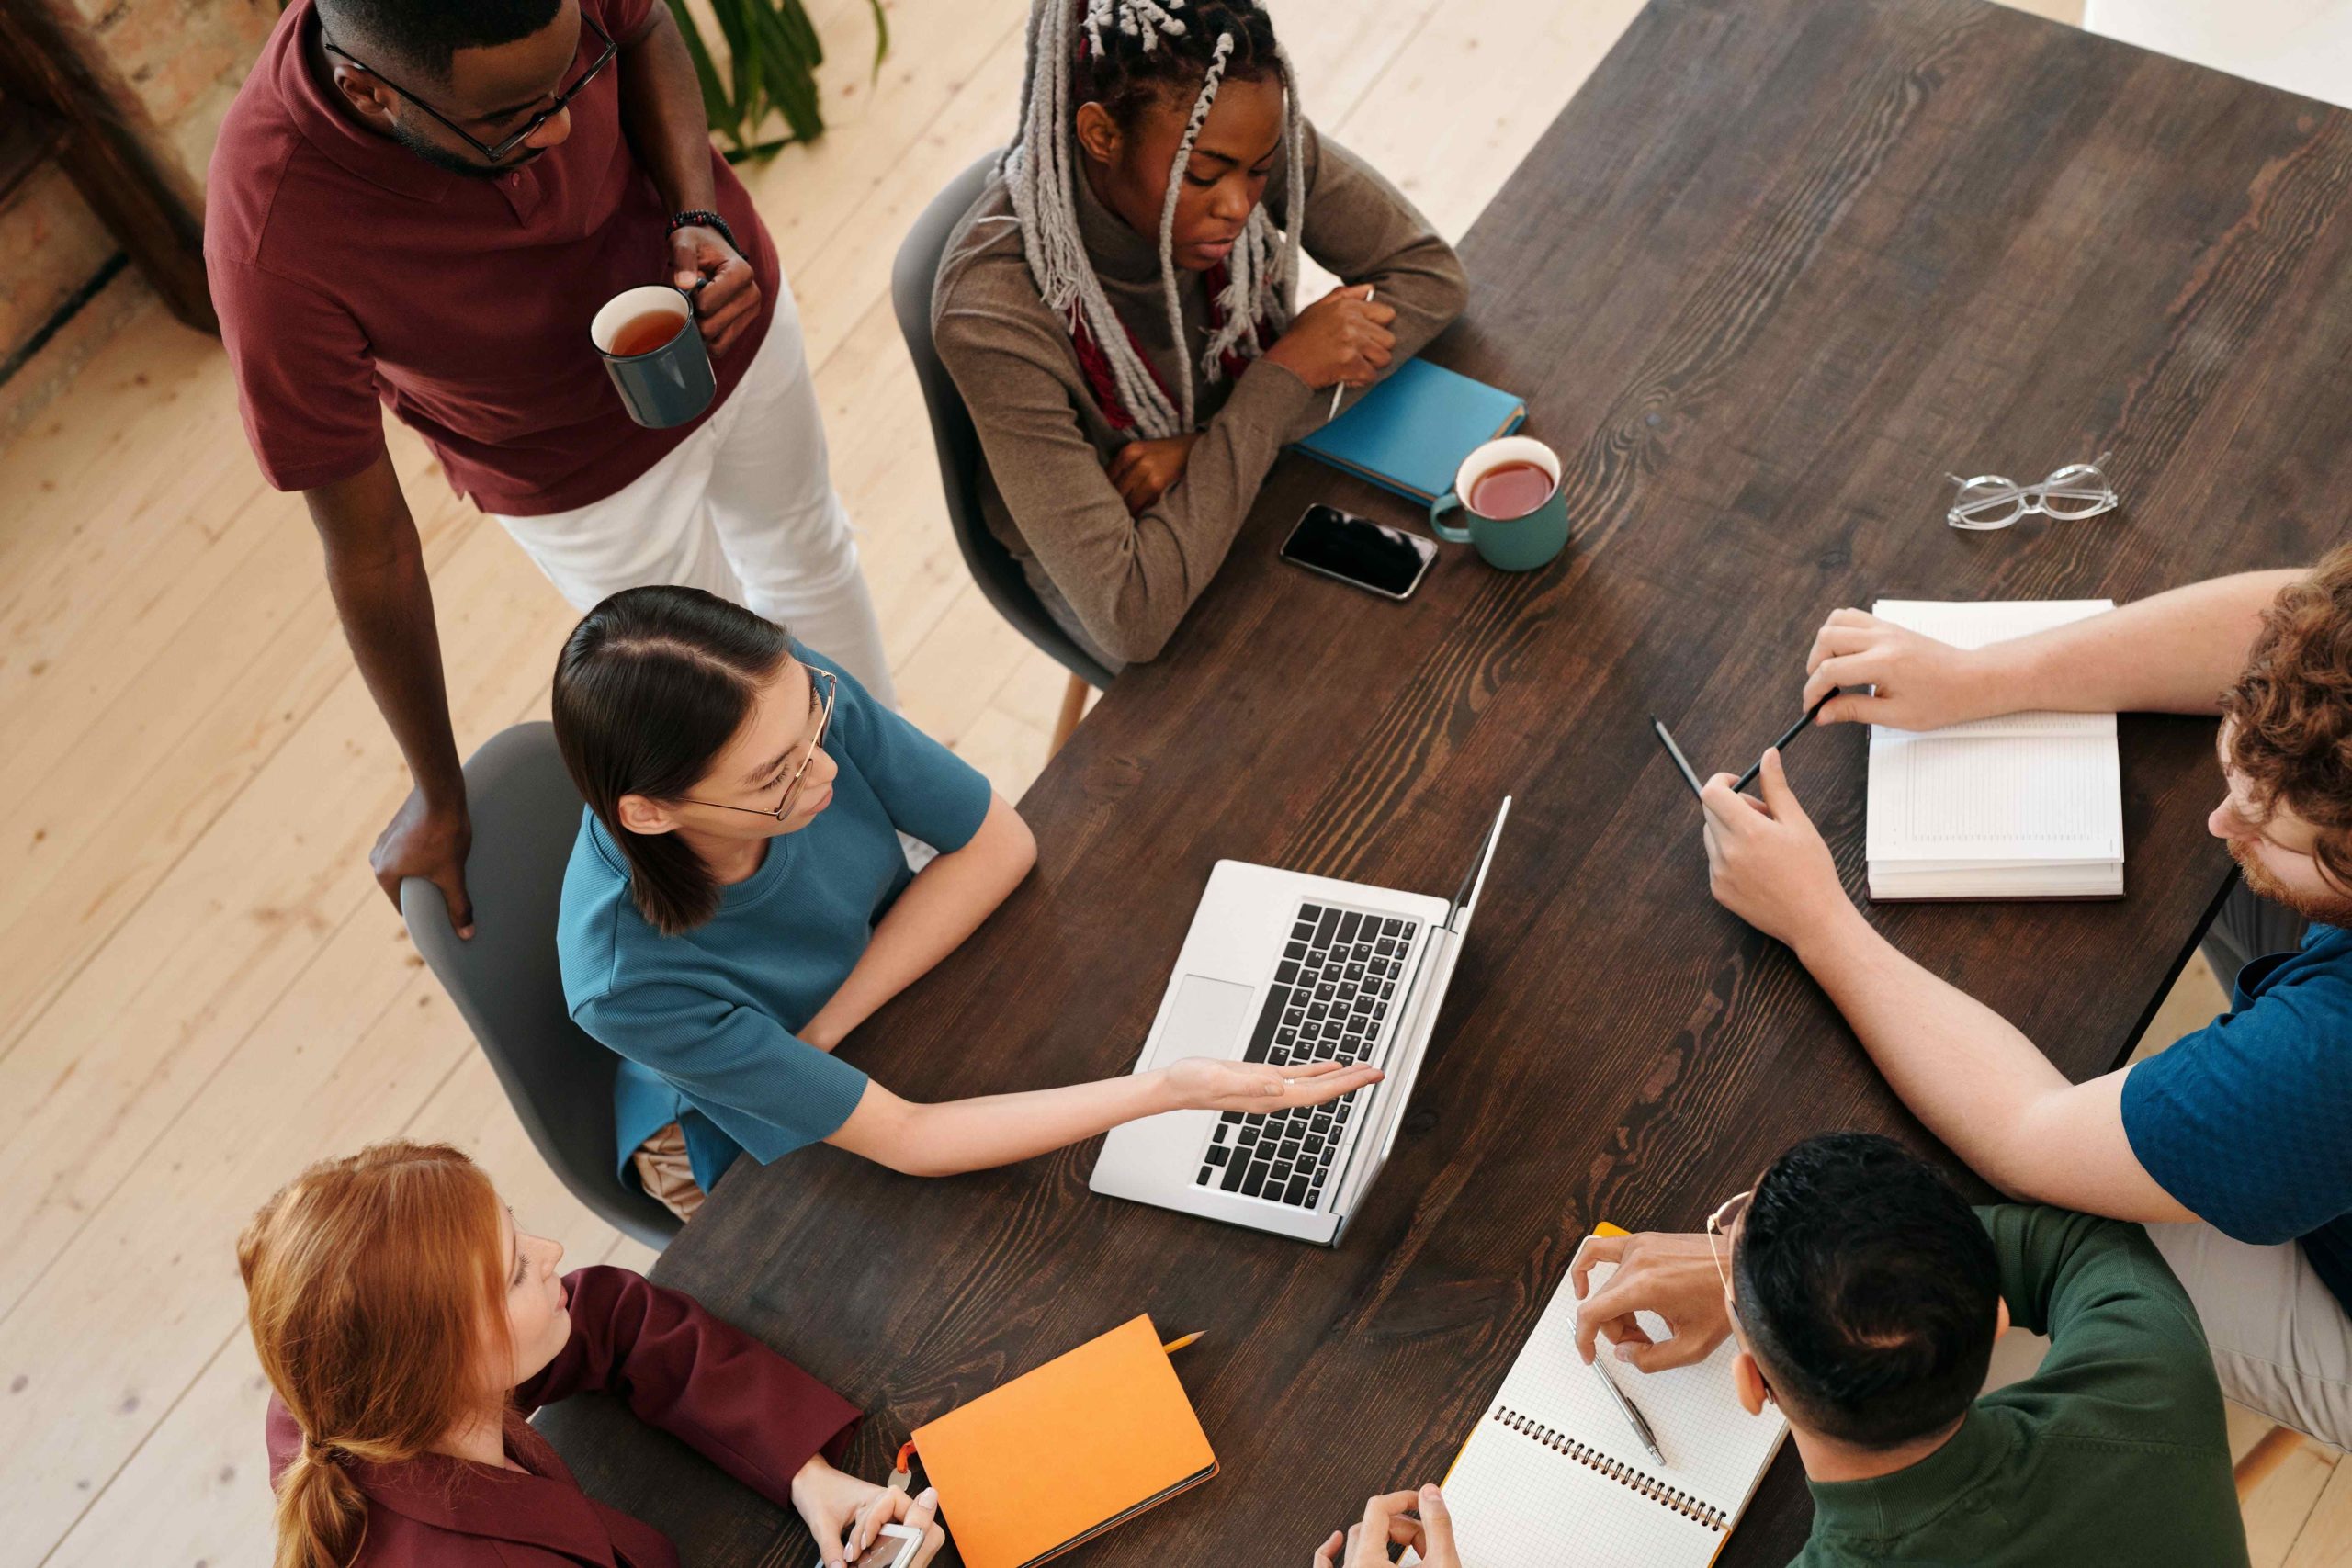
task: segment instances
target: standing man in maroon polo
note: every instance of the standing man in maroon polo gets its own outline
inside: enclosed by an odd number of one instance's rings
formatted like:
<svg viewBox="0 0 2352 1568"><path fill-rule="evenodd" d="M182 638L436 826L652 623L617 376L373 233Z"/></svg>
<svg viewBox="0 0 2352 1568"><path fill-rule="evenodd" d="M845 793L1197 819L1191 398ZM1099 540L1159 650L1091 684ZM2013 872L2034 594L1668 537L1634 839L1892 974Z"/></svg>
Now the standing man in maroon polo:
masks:
<svg viewBox="0 0 2352 1568"><path fill-rule="evenodd" d="M270 484L303 492L322 542L329 582L356 660L406 759L415 786L370 854L388 896L410 874L438 885L462 933L472 930L462 871L470 833L420 539L383 443L380 405L424 437L456 490L498 518L574 606L583 610L622 588L660 581L706 587L780 622L892 701L879 633L844 511L833 491L797 314L749 194L712 147L692 59L662 0L293 0L228 115L211 165L205 242L209 273L253 448ZM649 431L627 418L587 334L597 307L625 288L661 281L694 285L718 382L712 407L687 426Z"/></svg>

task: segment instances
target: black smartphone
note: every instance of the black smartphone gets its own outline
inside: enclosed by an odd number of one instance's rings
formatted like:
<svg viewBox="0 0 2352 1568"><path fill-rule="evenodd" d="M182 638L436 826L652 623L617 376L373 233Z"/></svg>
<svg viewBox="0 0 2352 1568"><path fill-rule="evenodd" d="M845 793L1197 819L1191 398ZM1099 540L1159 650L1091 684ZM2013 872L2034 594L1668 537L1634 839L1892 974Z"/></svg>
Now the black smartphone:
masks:
<svg viewBox="0 0 2352 1568"><path fill-rule="evenodd" d="M1396 601L1408 599L1438 553L1434 541L1318 503L1306 510L1282 547L1282 559Z"/></svg>

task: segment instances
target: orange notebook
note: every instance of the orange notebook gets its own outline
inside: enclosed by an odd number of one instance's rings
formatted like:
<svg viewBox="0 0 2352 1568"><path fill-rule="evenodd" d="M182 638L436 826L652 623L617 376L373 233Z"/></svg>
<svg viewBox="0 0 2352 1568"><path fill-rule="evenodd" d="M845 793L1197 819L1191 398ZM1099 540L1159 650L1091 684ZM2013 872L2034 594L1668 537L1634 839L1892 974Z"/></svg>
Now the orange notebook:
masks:
<svg viewBox="0 0 2352 1568"><path fill-rule="evenodd" d="M1046 1561L1217 1473L1217 1461L1148 1315L1141 1315L920 1428L912 1439L967 1568L1023 1568Z"/></svg>

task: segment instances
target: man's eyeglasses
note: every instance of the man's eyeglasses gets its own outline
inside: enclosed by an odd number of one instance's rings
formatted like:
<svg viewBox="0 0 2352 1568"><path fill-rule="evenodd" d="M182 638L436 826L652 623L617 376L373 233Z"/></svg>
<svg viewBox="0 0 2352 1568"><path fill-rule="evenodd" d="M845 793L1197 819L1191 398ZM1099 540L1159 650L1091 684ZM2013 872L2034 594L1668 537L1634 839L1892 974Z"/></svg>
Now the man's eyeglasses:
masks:
<svg viewBox="0 0 2352 1568"><path fill-rule="evenodd" d="M403 87L389 76L322 35L322 47L380 81L404 99L458 137L488 163L498 164L568 107L608 64L617 52L617 44L583 9L580 15L583 28L600 42L601 50L585 72L558 96L550 106L530 118L521 128L494 144L486 144L419 96Z"/></svg>
<svg viewBox="0 0 2352 1568"><path fill-rule="evenodd" d="M810 669L812 706L818 708L814 729L807 740L801 760L786 783L784 793L775 808L752 807L685 797L687 803L768 817L780 822L786 818L801 788L804 776L828 734L837 692L837 679L831 671ZM822 682L821 698L817 688Z"/></svg>
<svg viewBox="0 0 2352 1568"><path fill-rule="evenodd" d="M1734 1301L1734 1291L1728 1269L1727 1253L1731 1230L1752 1201L1753 1190L1735 1195L1720 1206L1707 1220L1705 1228L1712 1256L1717 1269L1727 1304Z"/></svg>

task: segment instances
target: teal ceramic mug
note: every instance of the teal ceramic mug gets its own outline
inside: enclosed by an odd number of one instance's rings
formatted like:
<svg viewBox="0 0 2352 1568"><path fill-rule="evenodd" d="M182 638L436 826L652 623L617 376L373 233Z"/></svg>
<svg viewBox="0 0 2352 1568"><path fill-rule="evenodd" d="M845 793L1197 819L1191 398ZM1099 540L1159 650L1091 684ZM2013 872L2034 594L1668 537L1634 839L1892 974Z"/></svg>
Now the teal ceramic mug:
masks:
<svg viewBox="0 0 2352 1568"><path fill-rule="evenodd" d="M630 418L643 427L668 428L689 423L708 409L715 393L715 375L695 316L694 296L668 285L649 285L624 291L606 303L592 321L590 333Z"/></svg>
<svg viewBox="0 0 2352 1568"><path fill-rule="evenodd" d="M1559 457L1543 443L1524 436L1509 436L1485 443L1466 457L1458 468L1453 489L1431 504L1430 525L1439 537L1452 542L1472 544L1487 563L1501 570L1526 571L1544 566L1559 555L1566 544L1569 525L1561 483L1562 467ZM1457 510L1466 517L1466 527L1443 520Z"/></svg>

